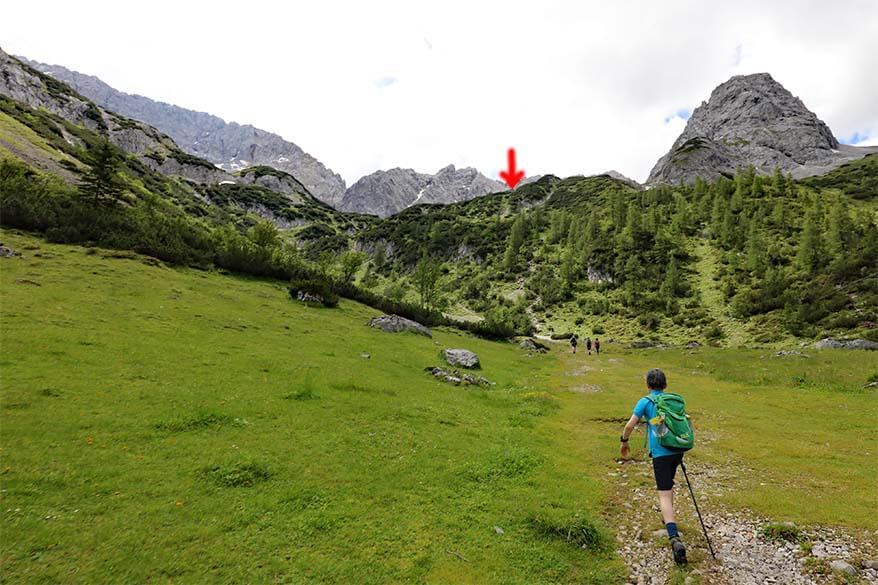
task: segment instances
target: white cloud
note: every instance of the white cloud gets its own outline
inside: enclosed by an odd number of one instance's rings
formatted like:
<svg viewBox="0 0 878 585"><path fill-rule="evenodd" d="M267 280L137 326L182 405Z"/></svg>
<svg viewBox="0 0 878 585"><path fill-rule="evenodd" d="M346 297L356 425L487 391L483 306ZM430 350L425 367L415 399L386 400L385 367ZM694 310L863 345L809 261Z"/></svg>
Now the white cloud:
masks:
<svg viewBox="0 0 878 585"><path fill-rule="evenodd" d="M402 166L432 173L449 163L494 172L504 165L506 148L516 146L520 166L530 174L579 174L615 169L643 181L656 160L667 150L685 123L673 113L698 106L715 86L734 74L768 71L828 123L837 136L878 135L878 76L878 4L865 0L840 3L748 0L726 5L688 0L668 4L648 1L608 2L429 1L323 2L251 2L245 6L226 0L203 3L155 0L148 5L121 5L110 11L97 0L74 2L55 1L4 5L0 34L5 50L99 76L117 88L265 128L292 140L345 177L348 183L377 168Z"/></svg>

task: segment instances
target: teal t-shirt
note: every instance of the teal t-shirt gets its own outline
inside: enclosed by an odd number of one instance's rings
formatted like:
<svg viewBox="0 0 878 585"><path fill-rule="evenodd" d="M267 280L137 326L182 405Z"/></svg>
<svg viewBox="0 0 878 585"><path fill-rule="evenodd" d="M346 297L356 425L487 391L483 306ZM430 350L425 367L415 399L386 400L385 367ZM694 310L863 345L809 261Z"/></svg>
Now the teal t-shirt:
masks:
<svg viewBox="0 0 878 585"><path fill-rule="evenodd" d="M651 458L654 458L678 454L680 451L670 449L661 445L658 438L655 434L654 426L648 422L656 416L656 406L647 398L643 396L637 403L634 409L633 414L641 419L645 418L648 426L649 446ZM654 396L661 394L663 390L652 390L649 395Z"/></svg>

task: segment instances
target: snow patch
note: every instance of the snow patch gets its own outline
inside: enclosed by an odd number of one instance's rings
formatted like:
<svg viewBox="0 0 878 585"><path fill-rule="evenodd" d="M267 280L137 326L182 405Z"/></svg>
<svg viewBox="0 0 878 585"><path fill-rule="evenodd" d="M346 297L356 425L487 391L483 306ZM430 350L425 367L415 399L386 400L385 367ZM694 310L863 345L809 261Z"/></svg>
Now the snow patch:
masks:
<svg viewBox="0 0 878 585"><path fill-rule="evenodd" d="M233 186L237 182L230 180L219 181L219 185L227 185L232 184Z"/></svg>
<svg viewBox="0 0 878 585"><path fill-rule="evenodd" d="M422 197L426 188L422 188L418 193L415 200L406 207L410 207L416 205L418 202Z"/></svg>

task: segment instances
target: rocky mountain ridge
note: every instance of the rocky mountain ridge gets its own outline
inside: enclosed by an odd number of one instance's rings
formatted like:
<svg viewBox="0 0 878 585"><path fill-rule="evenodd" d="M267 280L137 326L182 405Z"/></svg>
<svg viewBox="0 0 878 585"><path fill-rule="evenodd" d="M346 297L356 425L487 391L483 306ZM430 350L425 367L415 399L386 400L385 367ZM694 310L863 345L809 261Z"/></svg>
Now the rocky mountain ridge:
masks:
<svg viewBox="0 0 878 585"><path fill-rule="evenodd" d="M441 169L434 175L419 173L411 169L394 168L386 171L380 170L361 178L347 190L341 204L343 210L387 217L415 204L446 204L470 200L484 195L509 190L504 183L489 179L471 167L458 169L452 164Z"/></svg>
<svg viewBox="0 0 878 585"><path fill-rule="evenodd" d="M753 166L758 174L770 174L777 168L798 178L822 174L840 165L860 158L872 152L878 152L878 148L842 146L827 126L797 98L767 73L735 76L715 88L708 100L695 109L684 130L667 154L660 158L652 170L646 184L651 186L663 183L691 183L697 177L707 180L733 175L737 169Z"/></svg>
<svg viewBox="0 0 878 585"><path fill-rule="evenodd" d="M69 85L78 92L101 107L154 126L169 136L184 152L209 161L230 174L255 166L270 167L293 177L318 199L340 210L385 216L394 214L417 202L447 204L465 200L506 189L503 183L489 179L474 169L459 169L449 166L432 175L401 169L378 171L361 179L348 189L341 177L298 146L273 133L247 125L226 122L217 116L195 111L117 90L96 77L76 72L62 66L45 64L20 57L22 61L39 71ZM270 175L262 173L263 181L271 181Z"/></svg>
<svg viewBox="0 0 878 585"><path fill-rule="evenodd" d="M153 100L144 96L128 94L115 89L96 77L79 73L58 65L51 65L20 59L39 71L65 83L103 108L149 124L168 134L183 151L211 162L230 173L252 166L265 165L295 176L316 198L335 206L344 195L345 183L343 179L297 145L275 134L247 125L228 123L216 116Z"/></svg>

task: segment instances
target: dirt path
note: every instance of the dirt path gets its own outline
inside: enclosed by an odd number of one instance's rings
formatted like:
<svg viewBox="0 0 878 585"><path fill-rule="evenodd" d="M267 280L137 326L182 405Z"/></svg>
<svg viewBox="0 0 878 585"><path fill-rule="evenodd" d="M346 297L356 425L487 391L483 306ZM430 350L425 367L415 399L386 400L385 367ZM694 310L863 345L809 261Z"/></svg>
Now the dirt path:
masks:
<svg viewBox="0 0 878 585"><path fill-rule="evenodd" d="M629 568L629 583L641 585L663 585L667 583L700 583L704 585L761 585L767 583L803 585L834 583L878 583L878 569L865 566L864 561L876 558L876 551L867 543L837 529L800 530L800 543L783 540L769 540L762 535L762 530L770 521L746 511L727 511L716 501L733 479L726 470L701 467L699 462L692 462L687 467L717 558L713 561L701 530L682 472L678 472L675 501L683 539L687 546L690 564L682 569L674 567L666 536L662 530L649 459L621 464L610 475L616 479L622 504L617 549ZM842 573L832 571L830 565L834 560L848 563L857 570L857 575L845 578Z"/></svg>

